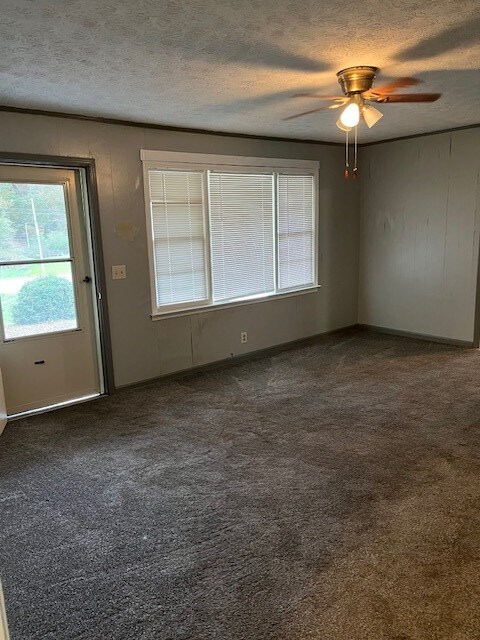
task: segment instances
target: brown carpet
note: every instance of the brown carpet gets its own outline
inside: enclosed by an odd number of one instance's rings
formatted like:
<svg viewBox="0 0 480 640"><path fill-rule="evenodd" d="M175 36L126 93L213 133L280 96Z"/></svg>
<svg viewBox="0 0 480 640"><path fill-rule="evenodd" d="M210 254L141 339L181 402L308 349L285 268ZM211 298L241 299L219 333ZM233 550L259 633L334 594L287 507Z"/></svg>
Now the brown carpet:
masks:
<svg viewBox="0 0 480 640"><path fill-rule="evenodd" d="M127 390L105 399L12 423L0 440L0 572L4 586L13 640L385 640L471 640L480 638L480 362L478 351L368 333L351 333L223 369Z"/></svg>

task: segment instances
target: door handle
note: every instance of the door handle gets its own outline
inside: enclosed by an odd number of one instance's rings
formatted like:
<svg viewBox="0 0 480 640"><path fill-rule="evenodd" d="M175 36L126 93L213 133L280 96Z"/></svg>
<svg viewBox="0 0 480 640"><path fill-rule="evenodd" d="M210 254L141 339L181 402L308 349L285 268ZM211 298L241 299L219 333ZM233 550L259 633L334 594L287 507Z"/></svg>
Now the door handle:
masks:
<svg viewBox="0 0 480 640"><path fill-rule="evenodd" d="M88 283L90 283L92 281L91 277L87 276L85 276L85 279L84 277L83 282Z"/></svg>

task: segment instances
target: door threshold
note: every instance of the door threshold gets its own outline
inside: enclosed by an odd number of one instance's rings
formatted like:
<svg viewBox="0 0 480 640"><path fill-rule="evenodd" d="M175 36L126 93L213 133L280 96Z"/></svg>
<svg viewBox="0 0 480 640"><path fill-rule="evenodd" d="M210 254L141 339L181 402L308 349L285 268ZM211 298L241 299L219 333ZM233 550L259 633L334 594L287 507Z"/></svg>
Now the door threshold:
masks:
<svg viewBox="0 0 480 640"><path fill-rule="evenodd" d="M56 403L42 407L7 415L7 420L10 421L34 415L48 412L68 406L82 403L99 397L106 394L102 394L99 392Z"/></svg>

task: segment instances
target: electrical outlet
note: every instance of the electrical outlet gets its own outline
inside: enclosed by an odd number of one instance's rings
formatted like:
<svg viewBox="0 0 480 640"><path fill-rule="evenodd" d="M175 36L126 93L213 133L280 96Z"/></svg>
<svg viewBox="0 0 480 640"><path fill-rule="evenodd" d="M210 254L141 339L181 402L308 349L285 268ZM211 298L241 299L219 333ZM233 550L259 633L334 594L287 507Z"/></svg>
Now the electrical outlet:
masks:
<svg viewBox="0 0 480 640"><path fill-rule="evenodd" d="M122 279L126 279L127 275L126 270L126 265L114 265L116 266L112 266L112 279L115 280Z"/></svg>
<svg viewBox="0 0 480 640"><path fill-rule="evenodd" d="M246 331L242 331L244 332L241 332L241 342L242 344L247 343L248 339L248 335Z"/></svg>

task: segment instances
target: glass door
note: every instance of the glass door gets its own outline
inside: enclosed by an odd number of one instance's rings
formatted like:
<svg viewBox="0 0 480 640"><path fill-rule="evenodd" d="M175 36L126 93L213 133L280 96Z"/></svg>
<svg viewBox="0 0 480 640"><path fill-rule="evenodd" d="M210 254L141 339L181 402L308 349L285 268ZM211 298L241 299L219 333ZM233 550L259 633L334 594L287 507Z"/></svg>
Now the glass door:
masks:
<svg viewBox="0 0 480 640"><path fill-rule="evenodd" d="M26 167L0 166L0 299L1 321L0 367L3 374L7 414L31 410L101 392L102 388L99 363L98 330L95 301L95 285L90 257L88 221L82 199L79 176L75 170Z"/></svg>

